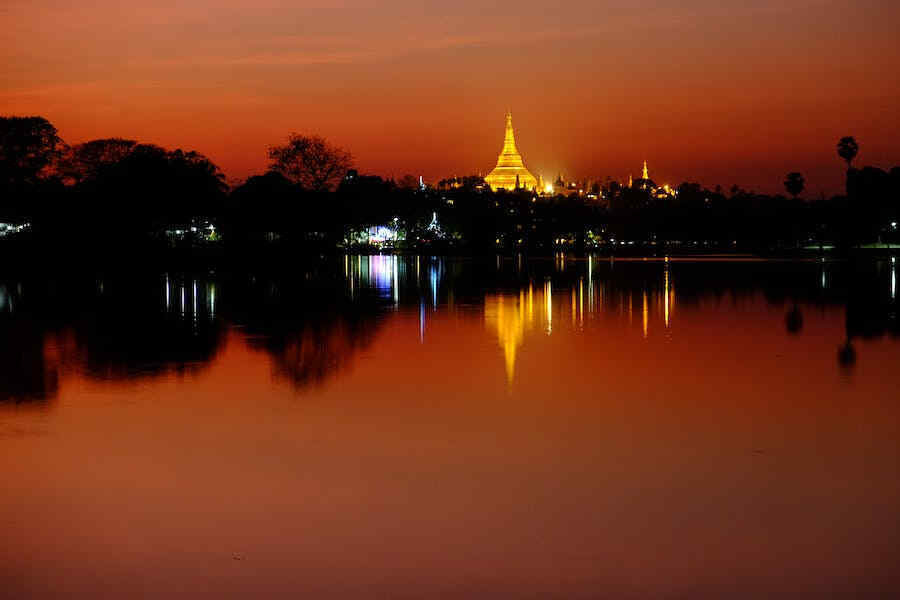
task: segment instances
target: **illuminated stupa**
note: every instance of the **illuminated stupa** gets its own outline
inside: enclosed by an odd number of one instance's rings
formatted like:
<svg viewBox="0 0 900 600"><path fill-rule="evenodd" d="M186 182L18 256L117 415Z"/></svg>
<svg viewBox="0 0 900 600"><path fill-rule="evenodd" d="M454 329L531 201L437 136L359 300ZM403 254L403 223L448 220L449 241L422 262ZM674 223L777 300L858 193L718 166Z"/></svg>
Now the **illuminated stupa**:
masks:
<svg viewBox="0 0 900 600"><path fill-rule="evenodd" d="M537 187L537 179L526 169L521 155L517 149L512 124L511 113L507 111L504 143L495 168L485 177L485 181L494 192L500 189L512 190L519 189L532 190Z"/></svg>

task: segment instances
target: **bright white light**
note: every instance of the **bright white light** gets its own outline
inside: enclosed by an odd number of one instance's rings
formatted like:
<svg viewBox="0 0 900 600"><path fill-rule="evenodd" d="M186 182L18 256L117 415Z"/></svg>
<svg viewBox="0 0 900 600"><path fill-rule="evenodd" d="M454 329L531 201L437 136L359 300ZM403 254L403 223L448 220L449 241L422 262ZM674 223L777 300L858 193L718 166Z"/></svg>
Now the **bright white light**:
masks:
<svg viewBox="0 0 900 600"><path fill-rule="evenodd" d="M897 288L896 279L896 269L893 263L894 262L892 258L891 279L891 296L892 300L896 298L896 286Z"/></svg>
<svg viewBox="0 0 900 600"><path fill-rule="evenodd" d="M369 266L369 284L374 286L383 296L393 296L394 271L392 257L381 255L375 255L368 258Z"/></svg>

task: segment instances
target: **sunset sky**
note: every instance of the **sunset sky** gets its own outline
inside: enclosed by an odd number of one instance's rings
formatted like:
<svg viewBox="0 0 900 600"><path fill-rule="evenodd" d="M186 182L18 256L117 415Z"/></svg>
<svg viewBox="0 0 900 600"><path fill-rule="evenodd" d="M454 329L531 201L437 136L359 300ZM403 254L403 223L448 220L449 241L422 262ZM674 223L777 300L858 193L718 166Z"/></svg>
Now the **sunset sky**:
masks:
<svg viewBox="0 0 900 600"><path fill-rule="evenodd" d="M785 172L797 170L807 176L807 197L840 191L844 172L834 149L839 136L854 135L861 145L860 162L886 168L900 163L900 4L894 0L759 0L751 3L728 0L580 0L563 3L406 0L161 0L142 4L110 0L4 0L0 8L0 114L47 116L68 144L111 135L200 151L219 164L232 183L266 168L266 146L280 142L290 131L318 133L353 152L360 171L399 177L408 172L433 181L440 177L490 171L502 144L504 111L512 109L520 149L534 175L578 177L636 177L645 158L657 184L694 180L709 186L736 184L761 191L780 191Z"/></svg>

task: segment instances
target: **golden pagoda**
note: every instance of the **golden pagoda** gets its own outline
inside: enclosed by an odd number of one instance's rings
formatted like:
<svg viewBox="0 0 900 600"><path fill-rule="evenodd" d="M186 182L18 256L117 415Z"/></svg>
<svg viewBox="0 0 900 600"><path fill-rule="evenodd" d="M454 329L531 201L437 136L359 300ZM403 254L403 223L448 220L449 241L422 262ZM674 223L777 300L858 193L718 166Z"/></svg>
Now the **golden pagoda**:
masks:
<svg viewBox="0 0 900 600"><path fill-rule="evenodd" d="M537 179L528 171L516 146L512 124L511 113L507 111L504 143L495 168L485 177L485 181L494 192L500 189L512 190L519 189L532 190L537 187Z"/></svg>

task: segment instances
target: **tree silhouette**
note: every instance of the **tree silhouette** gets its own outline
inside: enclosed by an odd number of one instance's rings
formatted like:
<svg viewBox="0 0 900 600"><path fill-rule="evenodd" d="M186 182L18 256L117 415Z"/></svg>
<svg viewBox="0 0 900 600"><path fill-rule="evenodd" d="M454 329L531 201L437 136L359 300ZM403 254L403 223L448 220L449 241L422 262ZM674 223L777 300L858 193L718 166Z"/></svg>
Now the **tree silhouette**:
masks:
<svg viewBox="0 0 900 600"><path fill-rule="evenodd" d="M147 236L161 234L169 225L188 227L194 219L217 217L222 213L227 188L223 176L216 165L203 155L193 151L176 150L172 151L150 144L136 144L116 161L115 155L128 144L112 144L118 151L110 151L109 163L101 160L92 163L81 175L82 179L75 187L77 212L68 218L81 220L77 225L73 222L61 224L65 230L72 226L83 231L102 231L105 243L131 244ZM107 154L103 151L90 154L95 157Z"/></svg>
<svg viewBox="0 0 900 600"><path fill-rule="evenodd" d="M62 140L58 137L56 128L48 121L41 117L0 117L0 183L6 186L27 185L34 185L58 156Z"/></svg>
<svg viewBox="0 0 900 600"><path fill-rule="evenodd" d="M398 188L403 189L410 190L414 190L418 188L418 178L411 174L404 174L396 184Z"/></svg>
<svg viewBox="0 0 900 600"><path fill-rule="evenodd" d="M854 137L850 136L847 136L840 139L837 145L837 152L840 157L847 162L849 168L850 168L852 161L858 153L859 147Z"/></svg>
<svg viewBox="0 0 900 600"><path fill-rule="evenodd" d="M320 136L314 135L309 136L293 133L288 138L287 144L269 147L270 169L284 175L307 190L316 191L327 191L332 189L340 180L353 163L352 156L349 152L339 147L332 145Z"/></svg>
<svg viewBox="0 0 900 600"><path fill-rule="evenodd" d="M46 204L48 199L58 194L61 185L56 169L64 144L57 134L56 128L43 117L0 117L0 221L32 222L39 207Z"/></svg>
<svg viewBox="0 0 900 600"><path fill-rule="evenodd" d="M792 172L787 174L786 178L784 182L784 186L787 192L796 199L799 194L805 189L805 181L801 173L797 172Z"/></svg>
<svg viewBox="0 0 900 600"><path fill-rule="evenodd" d="M107 138L94 140L77 145L71 148L62 159L61 174L67 179L77 184L87 179L94 179L101 176L103 171L111 167L128 156L138 146L137 141L119 138Z"/></svg>

